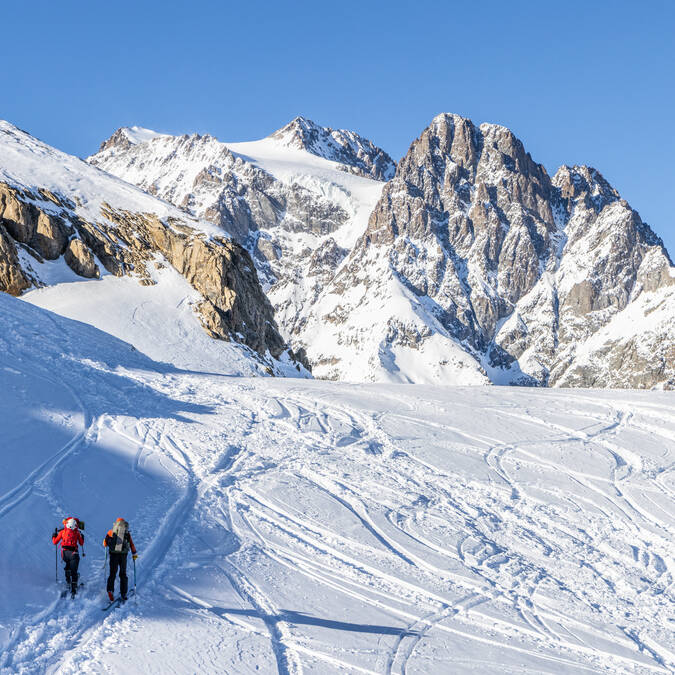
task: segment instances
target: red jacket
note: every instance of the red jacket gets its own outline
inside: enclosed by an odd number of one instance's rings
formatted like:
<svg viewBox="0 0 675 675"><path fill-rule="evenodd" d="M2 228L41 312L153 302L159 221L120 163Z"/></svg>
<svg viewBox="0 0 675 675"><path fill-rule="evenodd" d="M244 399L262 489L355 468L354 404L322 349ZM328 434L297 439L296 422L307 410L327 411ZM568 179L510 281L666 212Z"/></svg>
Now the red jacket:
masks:
<svg viewBox="0 0 675 675"><path fill-rule="evenodd" d="M64 527L63 529L59 531L57 535L52 537L52 541L55 545L61 542L62 551L64 549L77 550L78 544L83 545L84 541L84 537L78 529L72 530Z"/></svg>

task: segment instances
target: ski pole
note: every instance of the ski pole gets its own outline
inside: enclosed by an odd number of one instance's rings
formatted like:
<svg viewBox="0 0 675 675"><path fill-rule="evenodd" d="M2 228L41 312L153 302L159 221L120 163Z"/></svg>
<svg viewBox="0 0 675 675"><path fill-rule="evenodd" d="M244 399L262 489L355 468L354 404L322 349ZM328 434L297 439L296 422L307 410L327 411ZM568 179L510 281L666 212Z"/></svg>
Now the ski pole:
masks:
<svg viewBox="0 0 675 675"><path fill-rule="evenodd" d="M133 560L134 578L134 595L136 598L136 559L134 554Z"/></svg>
<svg viewBox="0 0 675 675"><path fill-rule="evenodd" d="M105 575L108 558L108 548L106 547L105 553L105 557L103 566L104 584L106 583L106 579Z"/></svg>
<svg viewBox="0 0 675 675"><path fill-rule="evenodd" d="M58 545L54 545L55 551L55 581L58 585Z"/></svg>

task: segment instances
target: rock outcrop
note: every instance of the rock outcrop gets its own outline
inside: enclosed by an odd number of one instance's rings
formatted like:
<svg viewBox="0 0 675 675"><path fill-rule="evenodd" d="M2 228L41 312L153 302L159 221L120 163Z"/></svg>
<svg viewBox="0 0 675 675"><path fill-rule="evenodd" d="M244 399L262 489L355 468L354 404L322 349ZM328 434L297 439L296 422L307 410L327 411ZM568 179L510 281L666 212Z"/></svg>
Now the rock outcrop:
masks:
<svg viewBox="0 0 675 675"><path fill-rule="evenodd" d="M31 279L25 274L22 268L15 243L3 225L0 223L0 290L15 296L19 295L25 290L31 287L32 283Z"/></svg>
<svg viewBox="0 0 675 675"><path fill-rule="evenodd" d="M200 310L205 329L215 338L229 340L234 336L259 354L269 353L276 358L287 348L276 327L271 306L260 286L252 260L243 248L229 238L209 238L178 221L163 222L154 214L125 211L104 204L99 222L86 222L68 210L60 200L40 206L41 195L0 183L0 290L15 295L40 282L25 272L16 250L19 245L37 260L46 259L53 260L63 255L65 261L75 273L85 278L97 278L100 274L96 259L100 260L107 272L116 276L132 274L145 284L153 283L147 266L155 263L158 254L167 260L204 298ZM61 207L61 214L48 213L45 208Z"/></svg>

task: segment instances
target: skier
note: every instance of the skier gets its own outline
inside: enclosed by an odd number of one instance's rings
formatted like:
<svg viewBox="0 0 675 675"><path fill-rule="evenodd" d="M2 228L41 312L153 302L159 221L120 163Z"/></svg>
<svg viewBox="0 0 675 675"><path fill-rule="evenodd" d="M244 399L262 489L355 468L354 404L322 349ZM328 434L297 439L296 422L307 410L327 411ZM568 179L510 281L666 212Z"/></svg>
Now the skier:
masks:
<svg viewBox="0 0 675 675"><path fill-rule="evenodd" d="M66 583L70 584L71 594L74 597L77 591L78 581L79 576L78 571L80 557L79 554L78 545L84 545L84 537L79 529L79 519L70 517L63 520L64 527L59 531L55 528L52 538L53 545L57 545L61 541L61 557L65 564L65 571Z"/></svg>
<svg viewBox="0 0 675 675"><path fill-rule="evenodd" d="M110 560L110 572L107 582L107 591L110 601L114 602L114 587L117 571L119 568L120 586L120 592L122 601L126 601L128 589L128 579L126 571L127 559L129 550L131 550L134 562L137 558L137 552L128 528L128 523L122 518L117 518L112 529L108 531L103 541L103 546L108 548Z"/></svg>

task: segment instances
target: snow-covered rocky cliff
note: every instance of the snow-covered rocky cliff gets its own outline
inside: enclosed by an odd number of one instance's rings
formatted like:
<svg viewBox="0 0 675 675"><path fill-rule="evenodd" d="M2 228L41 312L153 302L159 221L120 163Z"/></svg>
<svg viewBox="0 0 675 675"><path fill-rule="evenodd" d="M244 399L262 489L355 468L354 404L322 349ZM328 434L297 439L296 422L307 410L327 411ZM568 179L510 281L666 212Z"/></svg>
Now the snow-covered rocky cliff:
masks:
<svg viewBox="0 0 675 675"><path fill-rule="evenodd" d="M471 384L492 382L542 385L644 387L675 385L675 270L660 240L596 170L582 166L561 168L553 178L534 161L511 131L494 123L477 126L458 115L442 114L415 140L387 184L365 176L388 179L392 166L383 152L355 133L326 129L300 117L261 142L224 144L209 136L167 136L139 128L119 129L89 161L223 228L250 250L285 337L299 350L304 350L316 376L334 379ZM358 176L344 172L347 164Z"/></svg>
<svg viewBox="0 0 675 675"><path fill-rule="evenodd" d="M337 340L359 339L352 316L363 313L363 303L386 308L378 323L389 353L406 352L405 362L410 363L410 348L423 354L429 343L443 338L462 345L495 382L547 385L647 387L675 383L675 270L660 240L597 171L584 167L561 167L552 181L542 166L535 163L512 132L503 127L486 123L477 128L470 120L454 115L439 115L413 144L371 215L368 228L325 294L357 299L351 303L336 299ZM401 325L399 309L393 309L403 294L418 317ZM382 361L382 351L371 350L371 359Z"/></svg>

